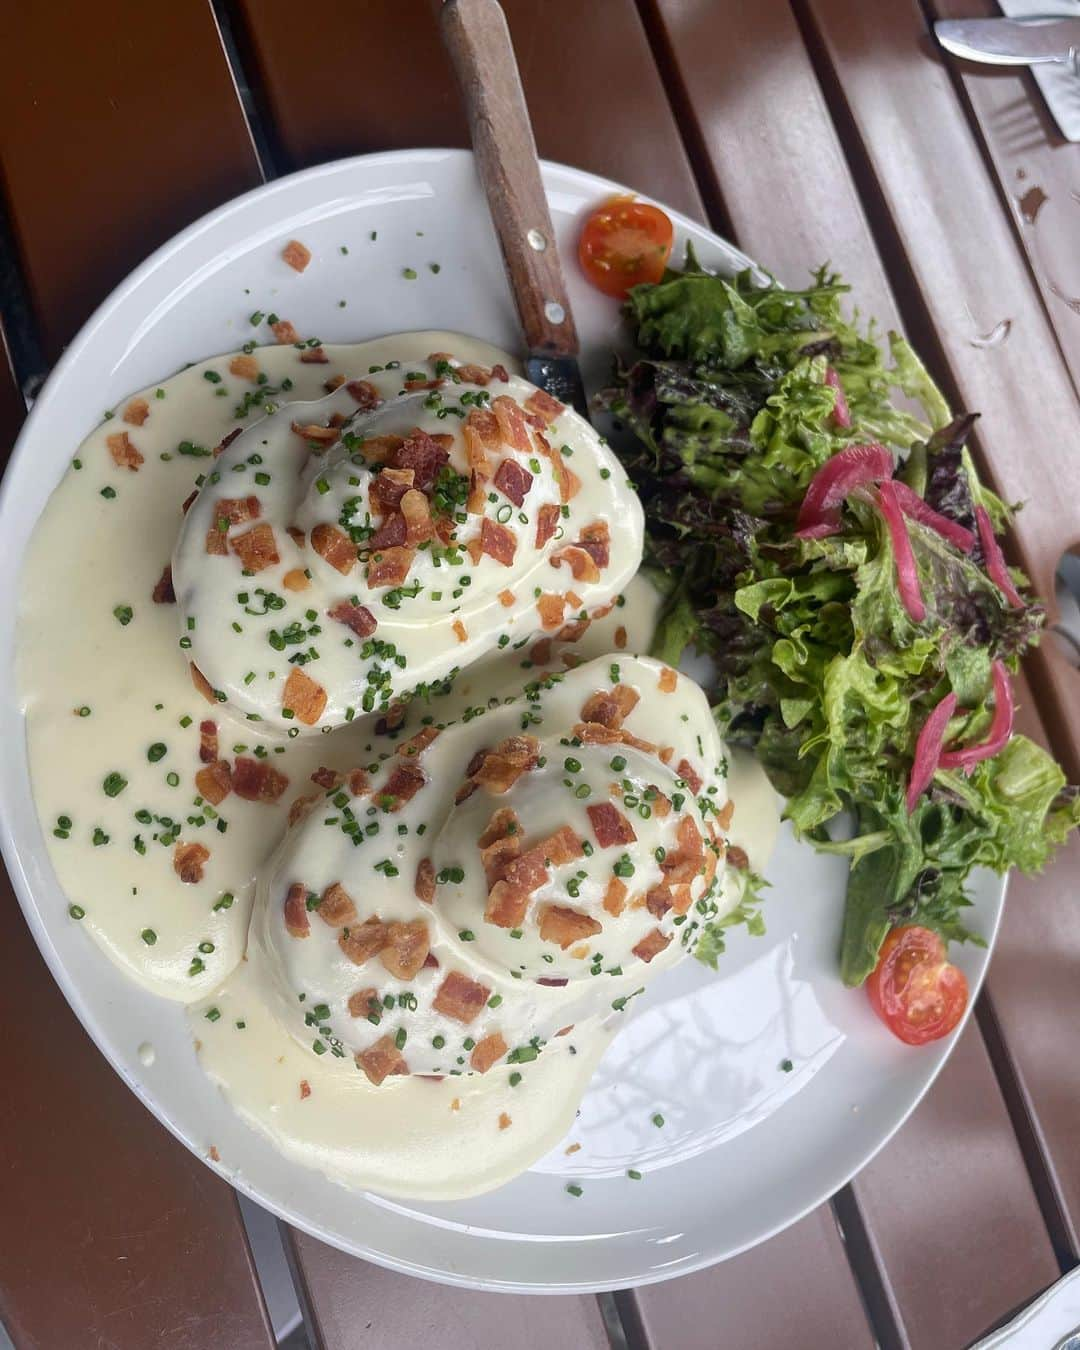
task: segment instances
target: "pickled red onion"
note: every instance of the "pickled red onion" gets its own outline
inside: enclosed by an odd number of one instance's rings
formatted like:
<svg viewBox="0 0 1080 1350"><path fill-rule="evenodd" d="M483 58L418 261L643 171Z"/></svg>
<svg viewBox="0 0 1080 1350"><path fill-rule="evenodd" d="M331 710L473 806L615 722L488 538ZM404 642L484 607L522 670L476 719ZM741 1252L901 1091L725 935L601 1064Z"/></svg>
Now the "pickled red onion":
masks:
<svg viewBox="0 0 1080 1350"><path fill-rule="evenodd" d="M826 368L824 383L834 389L836 394L835 402L832 416L836 424L840 427L846 429L852 427L852 421L850 412L839 376L835 369L830 366Z"/></svg>
<svg viewBox="0 0 1080 1350"><path fill-rule="evenodd" d="M926 503L924 499L904 482L897 480L893 483L901 508L906 515L932 529L964 552L969 553L974 549L975 536L970 530L936 511Z"/></svg>
<svg viewBox="0 0 1080 1350"><path fill-rule="evenodd" d="M957 703L957 695L951 691L937 705L930 714L920 730L916 743L913 763L906 794L906 804L909 815L913 812L918 800L929 785L941 760L941 751L948 722L955 710Z"/></svg>
<svg viewBox="0 0 1080 1350"><path fill-rule="evenodd" d="M986 560L986 570L991 579L1005 595L1011 605L1022 608L1025 603L1011 578L1000 546L996 538L990 517L983 506L976 505L975 514L979 537Z"/></svg>
<svg viewBox="0 0 1080 1350"><path fill-rule="evenodd" d="M1011 682L1007 671L1002 661L996 660L992 663L991 670L995 703L992 721L986 739L981 743L956 750L946 750L940 755L939 764L941 768L962 768L969 769L976 763L997 754L1005 746L1012 734L1015 706Z"/></svg>
<svg viewBox="0 0 1080 1350"><path fill-rule="evenodd" d="M822 537L824 526L829 526L829 533L840 528L840 503L857 488L890 477L893 470L892 455L884 446L874 443L846 447L826 461L812 478L799 511L796 532L797 537Z"/></svg>
<svg viewBox="0 0 1080 1350"><path fill-rule="evenodd" d="M907 613L914 622L919 623L925 619L926 611L921 594L915 557L894 481L889 480L881 483L878 492L878 505L889 531L896 568L898 590Z"/></svg>

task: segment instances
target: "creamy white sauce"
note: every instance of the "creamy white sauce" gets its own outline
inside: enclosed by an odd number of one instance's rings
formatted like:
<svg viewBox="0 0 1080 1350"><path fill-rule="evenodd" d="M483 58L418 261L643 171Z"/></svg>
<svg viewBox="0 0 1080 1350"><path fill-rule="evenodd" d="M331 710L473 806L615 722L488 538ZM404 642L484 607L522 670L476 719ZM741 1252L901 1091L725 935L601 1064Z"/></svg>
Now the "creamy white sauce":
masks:
<svg viewBox="0 0 1080 1350"><path fill-rule="evenodd" d="M518 729L521 686L564 664L603 656L634 672L644 697L625 724L645 740L679 747L725 799L720 746L699 690L681 676L675 694L656 693L657 666L632 659L650 641L658 600L647 582L634 578L614 609L571 640L546 640L489 654L461 673L450 693L411 704L399 741L427 717L452 725L424 754L432 779L400 813L378 815L387 847L351 845L322 803L284 838L290 804L316 791L309 776L320 765L344 771L393 751L365 718L328 736L286 739L270 727L206 704L191 683L176 607L150 600L180 524L180 507L208 460L176 452L181 443L214 447L237 423L233 412L243 391L221 358L195 366L141 395L150 413L140 425L124 424L122 406L86 440L39 522L23 574L19 660L35 798L54 866L77 919L115 962L152 992L187 1002L203 1065L242 1114L290 1156L346 1183L411 1197L448 1198L491 1189L524 1169L563 1135L618 1014L609 1006L683 953L678 940L645 968L630 950L656 920L634 909L575 956L539 939L533 919L520 940L484 925L475 874L440 886L434 950L441 964L407 986L380 971L380 993L416 992L404 1055L414 1073L446 1072L443 1082L394 1076L376 1088L356 1069L351 1052L383 1031L347 1018L346 997L379 966L351 967L330 928L312 911L312 938L290 941L281 926L282 868L300 867L312 889L343 879L363 906L385 918L416 916L419 904L412 891L420 822L440 867L450 865L460 835L476 837L478 801L451 802L471 750ZM438 349L484 364L510 360L490 347L454 334L420 333L327 350L328 365L304 365L293 347L256 349L259 365L275 388L291 377L290 398L316 399L330 376L367 377L368 366L396 359L411 366ZM469 1074L461 1027L438 1055L431 1042L445 1025L431 1009L432 986L452 965L498 990L503 1001L468 1029L472 1040L499 1029L511 1046L550 1041L536 1061ZM226 797L216 812L198 800L199 722L216 721L221 756L263 754L290 782L275 804ZM523 786L517 806L544 831L566 822L585 833L584 800L570 796L555 765ZM608 684L579 669L545 695L539 739L556 741L576 717L584 686ZM748 818L776 819L775 802L752 777L734 793L755 805L736 813L731 835L761 867ZM210 852L201 881L185 885L172 867L175 840L202 843ZM345 1053L316 1053L299 997L328 1004L330 1035ZM666 838L660 822L638 819L634 887L648 879L653 852ZM557 748L583 763L573 778L600 792L610 747ZM671 788L657 759L618 748L629 762L622 776ZM144 459L136 473L115 465L106 438L126 430ZM569 905L600 914L600 883L588 875ZM264 899L248 958L243 959L257 876ZM556 900L576 868L566 866L536 901ZM619 961L624 975L581 976L599 949L603 970ZM535 974L546 967L569 984L537 988ZM729 872L717 901L724 909L739 897ZM386 857L399 869L397 884L373 866ZM459 936L467 923L483 939L469 944ZM221 384L204 379L206 369L225 372ZM573 1021L574 1033L557 1039L552 1032Z"/></svg>

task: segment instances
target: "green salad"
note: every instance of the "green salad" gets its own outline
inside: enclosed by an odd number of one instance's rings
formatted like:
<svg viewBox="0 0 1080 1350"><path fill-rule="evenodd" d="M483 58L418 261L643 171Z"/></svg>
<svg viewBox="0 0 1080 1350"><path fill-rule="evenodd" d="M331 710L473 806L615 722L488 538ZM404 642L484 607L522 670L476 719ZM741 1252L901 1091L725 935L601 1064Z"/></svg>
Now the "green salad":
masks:
<svg viewBox="0 0 1080 1350"><path fill-rule="evenodd" d="M817 849L851 859L839 969L846 984L860 985L875 968L884 939L897 924L919 924L949 940L968 941L966 884L972 868L1039 870L1080 819L1080 798L1051 756L1012 728L1013 696L1009 674L1040 637L1045 612L1024 590L1025 577L1006 566L995 536L1008 522L1009 509L980 482L966 444L976 417L955 415L907 342L891 333L886 346L840 312L846 287L822 268L801 292L759 283L749 271L729 280L703 270L689 251L684 269L632 290L625 306L641 356L599 400L632 435L617 448L644 503L648 525L645 565L666 598L653 654L673 664L691 647L712 657L714 714L724 739L757 754L799 835ZM714 963L723 935L706 930L698 954ZM731 917L760 923L752 902Z"/></svg>

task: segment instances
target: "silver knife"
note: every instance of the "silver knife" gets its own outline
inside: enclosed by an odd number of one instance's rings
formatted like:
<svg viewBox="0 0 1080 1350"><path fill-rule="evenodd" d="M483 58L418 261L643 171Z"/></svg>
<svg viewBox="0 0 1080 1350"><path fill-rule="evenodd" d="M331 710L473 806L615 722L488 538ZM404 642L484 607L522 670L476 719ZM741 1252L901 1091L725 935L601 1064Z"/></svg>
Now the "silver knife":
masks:
<svg viewBox="0 0 1080 1350"><path fill-rule="evenodd" d="M1015 18L995 18L947 20L935 22L934 29L940 44L952 54L969 60L998 65L1023 65L1064 64L1080 75L1080 18L1040 17Z"/></svg>

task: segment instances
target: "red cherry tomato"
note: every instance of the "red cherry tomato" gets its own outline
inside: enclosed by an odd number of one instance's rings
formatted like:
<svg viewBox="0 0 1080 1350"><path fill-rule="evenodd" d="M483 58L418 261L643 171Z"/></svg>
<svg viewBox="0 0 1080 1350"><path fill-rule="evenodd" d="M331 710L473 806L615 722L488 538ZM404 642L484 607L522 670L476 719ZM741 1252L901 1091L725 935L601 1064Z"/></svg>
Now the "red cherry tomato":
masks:
<svg viewBox="0 0 1080 1350"><path fill-rule="evenodd" d="M671 219L658 207L624 196L609 199L590 213L584 224L579 243L579 261L589 281L606 294L623 299L631 287L648 282L656 283L661 279L672 250L674 231Z"/></svg>
<svg viewBox="0 0 1080 1350"><path fill-rule="evenodd" d="M960 1021L968 1002L968 987L963 971L947 961L945 944L939 934L923 927L911 925L892 929L883 943L877 966L866 982L871 1003L878 1015L898 1038L910 1045L921 1045L947 1035Z"/></svg>

